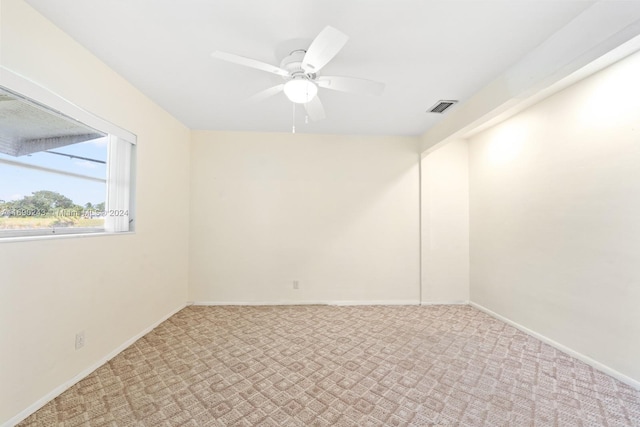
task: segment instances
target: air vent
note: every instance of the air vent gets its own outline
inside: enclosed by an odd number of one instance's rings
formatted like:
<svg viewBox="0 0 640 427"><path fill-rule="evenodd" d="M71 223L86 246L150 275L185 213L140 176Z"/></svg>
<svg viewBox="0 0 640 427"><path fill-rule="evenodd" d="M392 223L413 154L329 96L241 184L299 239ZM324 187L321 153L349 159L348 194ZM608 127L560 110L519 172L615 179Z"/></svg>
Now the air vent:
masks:
<svg viewBox="0 0 640 427"><path fill-rule="evenodd" d="M457 100L441 100L429 109L427 111L431 113L436 113L441 114L443 113L452 106L458 102Z"/></svg>

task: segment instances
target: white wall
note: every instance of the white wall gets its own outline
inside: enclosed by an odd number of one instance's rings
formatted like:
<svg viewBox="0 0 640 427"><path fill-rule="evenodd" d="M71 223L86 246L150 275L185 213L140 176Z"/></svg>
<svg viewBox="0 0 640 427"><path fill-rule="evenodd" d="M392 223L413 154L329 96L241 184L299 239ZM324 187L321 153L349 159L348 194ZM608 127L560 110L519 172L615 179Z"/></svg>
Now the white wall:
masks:
<svg viewBox="0 0 640 427"><path fill-rule="evenodd" d="M468 168L468 146L465 140L453 140L422 157L421 183L422 253L422 303L465 303L469 301L469 191Z"/></svg>
<svg viewBox="0 0 640 427"><path fill-rule="evenodd" d="M365 302L419 303L419 158L416 138L394 137L371 137L261 133L224 133L196 131L192 134L191 184L190 301L228 303ZM299 280L299 290L293 290L293 280Z"/></svg>
<svg viewBox="0 0 640 427"><path fill-rule="evenodd" d="M470 138L470 219L471 300L501 315L640 382L640 79L640 54L635 54L524 111L503 123Z"/></svg>
<svg viewBox="0 0 640 427"><path fill-rule="evenodd" d="M183 305L187 297L188 265L188 243L189 131L93 56L20 0L3 0L0 4L0 60L2 65L44 86L74 103L138 135L137 210L137 233L130 235L0 243L0 425L11 419L78 374L94 365L125 342ZM86 346L77 352L74 348L75 333L82 330L86 331Z"/></svg>

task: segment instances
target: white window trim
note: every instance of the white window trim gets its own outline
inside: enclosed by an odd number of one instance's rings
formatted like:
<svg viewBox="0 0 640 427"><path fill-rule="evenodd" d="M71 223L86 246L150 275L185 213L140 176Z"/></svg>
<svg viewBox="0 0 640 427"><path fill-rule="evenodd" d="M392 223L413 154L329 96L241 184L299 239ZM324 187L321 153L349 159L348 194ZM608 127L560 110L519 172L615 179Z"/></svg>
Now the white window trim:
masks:
<svg viewBox="0 0 640 427"><path fill-rule="evenodd" d="M93 228L69 228L63 227L52 229L12 230L0 231L0 242L31 240L46 238L124 234L129 234L134 231L133 222L133 206L131 202L135 190L132 176L134 167L134 156L133 149L137 141L136 135L113 124L79 107L35 82L5 67L0 65L0 85L8 89L33 100L70 118L109 135L107 171L107 185L105 226Z"/></svg>

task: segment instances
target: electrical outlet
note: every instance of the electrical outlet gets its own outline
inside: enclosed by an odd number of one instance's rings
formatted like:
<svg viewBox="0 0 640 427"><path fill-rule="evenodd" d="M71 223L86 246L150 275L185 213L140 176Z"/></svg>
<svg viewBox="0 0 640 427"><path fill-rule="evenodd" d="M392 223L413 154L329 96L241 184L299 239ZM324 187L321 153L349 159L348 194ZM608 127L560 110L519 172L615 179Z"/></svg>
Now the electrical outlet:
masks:
<svg viewBox="0 0 640 427"><path fill-rule="evenodd" d="M75 341L75 349L77 350L82 348L85 344L85 331L81 331L76 334Z"/></svg>
<svg viewBox="0 0 640 427"><path fill-rule="evenodd" d="M299 281L295 280L294 282L293 280L293 289L297 290L298 288L299 290Z"/></svg>

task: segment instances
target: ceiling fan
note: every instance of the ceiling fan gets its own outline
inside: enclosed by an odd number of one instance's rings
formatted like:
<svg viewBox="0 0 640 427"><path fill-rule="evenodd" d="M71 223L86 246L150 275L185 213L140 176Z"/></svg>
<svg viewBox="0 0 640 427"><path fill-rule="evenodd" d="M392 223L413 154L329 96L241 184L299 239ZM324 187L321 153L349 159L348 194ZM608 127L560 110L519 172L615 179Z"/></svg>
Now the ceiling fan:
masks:
<svg viewBox="0 0 640 427"><path fill-rule="evenodd" d="M308 48L294 50L282 60L280 66L275 66L253 59L225 52L216 51L211 55L215 58L272 73L281 76L285 82L264 90L252 96L250 100L255 102L262 101L283 91L291 102L304 105L307 114L314 122L325 118L324 108L317 94L319 88L329 89L338 91L369 95L379 95L383 92L385 84L360 78L337 76L324 76L317 73L345 46L349 36L330 26L326 26L316 37Z"/></svg>

